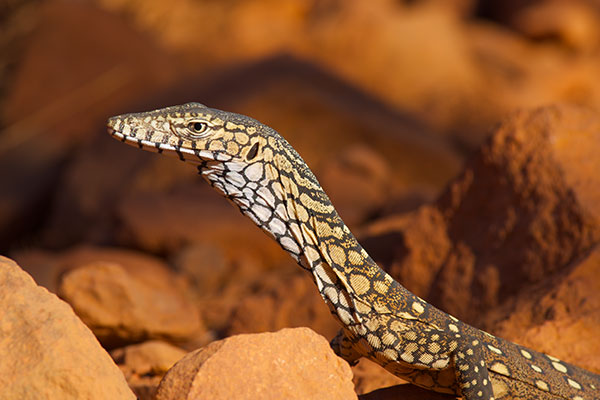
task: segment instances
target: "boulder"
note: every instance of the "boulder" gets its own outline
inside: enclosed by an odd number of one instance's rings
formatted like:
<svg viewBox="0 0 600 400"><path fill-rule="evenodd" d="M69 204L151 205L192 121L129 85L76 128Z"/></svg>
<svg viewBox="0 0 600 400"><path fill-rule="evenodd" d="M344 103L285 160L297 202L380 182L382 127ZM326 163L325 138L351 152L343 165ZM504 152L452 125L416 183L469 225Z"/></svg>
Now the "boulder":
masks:
<svg viewBox="0 0 600 400"><path fill-rule="evenodd" d="M133 343L152 338L167 338L180 341L197 335L203 329L198 311L190 300L169 279L162 281L145 280L131 273L120 264L103 261L97 261L72 270L64 275L58 291L59 295L72 305L73 309L92 330L102 343L107 347L112 347L126 343Z"/></svg>
<svg viewBox="0 0 600 400"><path fill-rule="evenodd" d="M233 336L211 344L188 354L169 370L159 385L155 400L180 399L277 399L357 399L352 382L352 373L348 364L334 354L326 340L308 328L282 329L275 333L248 334Z"/></svg>
<svg viewBox="0 0 600 400"><path fill-rule="evenodd" d="M561 105L514 113L501 124L487 143L483 145L437 201L407 216L379 221L366 230L364 243L375 259L391 269L392 274L409 288L457 317L472 323L487 311L501 304L504 300L561 271L574 260L582 256L600 241L600 165L600 121L594 113L576 107Z"/></svg>
<svg viewBox="0 0 600 400"><path fill-rule="evenodd" d="M62 301L42 287L37 286L32 278L13 261L0 256L0 280L2 287L0 294L0 364L0 398L12 399L135 399L122 374L91 332L77 317L68 304Z"/></svg>
<svg viewBox="0 0 600 400"><path fill-rule="evenodd" d="M600 344L598 340L600 336L600 278L600 247L596 247L589 255L574 262L561 273L527 291L523 291L519 297L510 299L507 305L491 312L486 323L497 334L523 345L551 355L596 373L600 373Z"/></svg>
<svg viewBox="0 0 600 400"><path fill-rule="evenodd" d="M187 353L185 351L166 342L154 340L142 343L112 350L111 355L123 372L131 389L134 391L139 400L149 400L153 399L157 387L161 379L168 370L180 359Z"/></svg>

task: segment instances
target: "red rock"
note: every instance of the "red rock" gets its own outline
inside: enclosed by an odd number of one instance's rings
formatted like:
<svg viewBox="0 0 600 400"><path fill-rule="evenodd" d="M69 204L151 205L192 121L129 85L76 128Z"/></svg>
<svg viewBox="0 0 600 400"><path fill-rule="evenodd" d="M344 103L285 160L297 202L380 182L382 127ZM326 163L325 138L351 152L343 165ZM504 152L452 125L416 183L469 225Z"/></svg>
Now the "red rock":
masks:
<svg viewBox="0 0 600 400"><path fill-rule="evenodd" d="M527 6L513 17L511 26L527 36L539 40L557 40L574 50L590 52L595 50L600 41L600 31L598 27L600 16L597 7L585 1L546 0Z"/></svg>
<svg viewBox="0 0 600 400"><path fill-rule="evenodd" d="M390 171L386 161L376 152L364 146L357 145L345 149L338 155L332 155L332 159L320 168L319 181L336 207L346 224L350 226L359 226L373 213L384 205L392 190Z"/></svg>
<svg viewBox="0 0 600 400"><path fill-rule="evenodd" d="M403 222L388 230L381 230L368 241L377 241L385 235L395 234L401 250L396 253L394 275L402 279L410 276L412 271L421 270L425 276L408 282L432 302L462 319L473 322L486 311L501 304L504 300L561 271L574 259L580 257L600 240L600 176L595 172L600 170L600 122L593 113L567 106L557 106L516 113L507 119L467 165L461 175L453 181L438 201L405 218ZM373 251L375 259L391 260L395 251L391 245L389 251ZM428 246L434 246L438 261L423 256L428 250ZM433 238L432 244L418 244L428 238Z"/></svg>
<svg viewBox="0 0 600 400"><path fill-rule="evenodd" d="M438 393L423 389L413 385L407 384L403 384L390 387L382 388L359 396L359 400L394 400L398 399L407 400L445 400L456 399L456 396L452 395Z"/></svg>
<svg viewBox="0 0 600 400"><path fill-rule="evenodd" d="M237 335L211 344L206 347L190 353L181 360L166 374L157 390L156 400L179 399L283 399L357 399L351 380L352 373L347 363L333 353L326 340L306 327L305 328L285 329L275 333Z"/></svg>
<svg viewBox="0 0 600 400"><path fill-rule="evenodd" d="M311 279L309 274L302 270L266 275L252 287L252 292L239 297L230 317L225 331L229 336L241 333L254 333L279 330L285 328L307 326L324 336L333 339L340 327L339 323L335 321Z"/></svg>
<svg viewBox="0 0 600 400"><path fill-rule="evenodd" d="M129 385L136 395L139 400L149 400L153 399L158 385L165 373L179 360L187 353L185 351L168 343L160 341L149 341L136 345L132 345L111 351L111 355L118 364L125 376Z"/></svg>
<svg viewBox="0 0 600 400"><path fill-rule="evenodd" d="M353 375L353 381L356 393L362 398L360 395L366 394L378 389L405 384L405 381L384 369L379 365L371 361L364 358L361 358L357 364L352 367Z"/></svg>
<svg viewBox="0 0 600 400"><path fill-rule="evenodd" d="M84 265L100 261L118 264L124 267L129 274L150 285L162 285L166 282L180 289L184 290L180 279L171 271L164 261L152 256L136 251L110 247L88 246L78 246L63 252L52 252L40 250L25 250L16 252L12 255L38 283L52 291L56 292L62 276L66 272Z"/></svg>
<svg viewBox="0 0 600 400"><path fill-rule="evenodd" d="M8 399L135 399L123 376L88 328L80 321L69 306L45 289L36 285L32 278L20 269L18 265L9 259L0 256L0 280L2 287L0 294L0 356L2 360L0 370L1 397Z"/></svg>
<svg viewBox="0 0 600 400"><path fill-rule="evenodd" d="M65 274L58 290L59 295L70 304L81 319L86 323L105 346L112 347L119 344L137 342L151 338L169 338L173 340L181 340L201 334L202 326L198 312L195 307L189 300L173 283L173 279L162 281L143 279L131 274L120 264L103 261L98 261L80 267Z"/></svg>
<svg viewBox="0 0 600 400"><path fill-rule="evenodd" d="M551 355L594 372L600 373L600 344L597 339L600 334L600 295L600 247L596 247L584 260L578 260L558 274L520 294L520 296L509 300L509 304L490 313L488 323L495 333L526 346Z"/></svg>

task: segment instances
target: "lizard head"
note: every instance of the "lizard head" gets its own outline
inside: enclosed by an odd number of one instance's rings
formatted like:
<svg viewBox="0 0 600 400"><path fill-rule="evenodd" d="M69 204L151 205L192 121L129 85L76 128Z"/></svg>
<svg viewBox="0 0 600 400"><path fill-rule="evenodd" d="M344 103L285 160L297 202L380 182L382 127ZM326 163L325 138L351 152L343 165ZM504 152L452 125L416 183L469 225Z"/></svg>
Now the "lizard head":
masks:
<svg viewBox="0 0 600 400"><path fill-rule="evenodd" d="M113 117L108 120L108 132L119 140L144 149L175 156L183 160L201 164L212 161L229 162L252 162L267 158L263 161L268 161L270 153L261 151L269 136L276 138L272 129L249 117L242 115L209 108L199 103L188 103L183 105L168 107L146 112L126 114Z"/></svg>

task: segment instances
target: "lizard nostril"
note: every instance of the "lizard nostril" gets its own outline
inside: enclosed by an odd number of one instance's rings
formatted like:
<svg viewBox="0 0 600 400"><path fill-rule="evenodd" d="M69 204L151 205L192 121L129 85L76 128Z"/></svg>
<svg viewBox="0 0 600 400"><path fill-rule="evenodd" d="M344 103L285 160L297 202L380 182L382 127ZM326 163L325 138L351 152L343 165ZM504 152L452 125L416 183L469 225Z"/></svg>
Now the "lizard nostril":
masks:
<svg viewBox="0 0 600 400"><path fill-rule="evenodd" d="M255 158L258 152L259 146L258 142L254 144L248 152L246 156L246 160L249 161Z"/></svg>

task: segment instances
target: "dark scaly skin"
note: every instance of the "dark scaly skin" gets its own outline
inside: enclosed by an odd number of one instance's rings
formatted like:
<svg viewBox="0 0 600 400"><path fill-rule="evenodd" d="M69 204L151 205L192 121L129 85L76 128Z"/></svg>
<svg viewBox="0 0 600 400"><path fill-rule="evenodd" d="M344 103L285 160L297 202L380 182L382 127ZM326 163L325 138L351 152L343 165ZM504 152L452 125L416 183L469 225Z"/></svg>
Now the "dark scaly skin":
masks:
<svg viewBox="0 0 600 400"><path fill-rule="evenodd" d="M411 293L378 266L361 246L340 218L312 172L288 142L272 129L246 116L208 108L198 102L147 112L113 117L108 121L109 132L117 139L140 148L170 154L198 165L198 170L206 180L282 246L302 267L311 273L321 295L343 328L332 342L334 351L353 365L360 357L369 358L394 374L426 389L463 396L466 400L483 399L554 399L588 400L600 398L600 377L570 364L501 339L466 324L443 312Z"/></svg>

